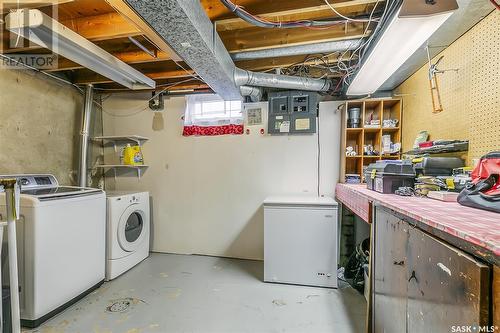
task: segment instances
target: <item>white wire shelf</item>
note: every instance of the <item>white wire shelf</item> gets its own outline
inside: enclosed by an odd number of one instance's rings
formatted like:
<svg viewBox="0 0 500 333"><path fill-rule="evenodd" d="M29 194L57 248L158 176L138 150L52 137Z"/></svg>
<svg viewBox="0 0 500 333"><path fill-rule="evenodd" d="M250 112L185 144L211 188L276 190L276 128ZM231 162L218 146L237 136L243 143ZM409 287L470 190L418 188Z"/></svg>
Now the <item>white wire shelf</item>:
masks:
<svg viewBox="0 0 500 333"><path fill-rule="evenodd" d="M111 142L131 142L136 143L139 145L149 140L149 138L143 136L135 135L120 135L118 136L97 136L92 139L98 141L99 140Z"/></svg>
<svg viewBox="0 0 500 333"><path fill-rule="evenodd" d="M117 169L126 170L136 170L138 178L141 178L143 171L149 167L148 165L125 165L118 164L114 165L97 165L94 167L102 169L114 170L115 176L116 179L116 171Z"/></svg>

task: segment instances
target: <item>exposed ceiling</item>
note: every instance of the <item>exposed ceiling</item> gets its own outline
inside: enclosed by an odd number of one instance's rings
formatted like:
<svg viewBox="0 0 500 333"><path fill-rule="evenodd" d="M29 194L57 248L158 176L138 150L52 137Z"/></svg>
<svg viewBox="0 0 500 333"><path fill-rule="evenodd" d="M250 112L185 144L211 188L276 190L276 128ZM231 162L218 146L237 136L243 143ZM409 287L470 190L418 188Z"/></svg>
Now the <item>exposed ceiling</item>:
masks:
<svg viewBox="0 0 500 333"><path fill-rule="evenodd" d="M119 8L121 0L51 0L58 3L56 19L60 22L156 81L158 85L178 83L174 89L198 89L205 90L209 88L204 82L193 79L193 72L172 53L161 51L154 44L155 38L144 24L138 24L137 20L122 14L113 8ZM323 29L294 28L290 29L271 29L252 26L234 15L218 0L200 0L210 20L214 23L225 46L230 53L294 45L301 45L327 41L360 38L366 30L371 33L364 22L350 22ZM324 0L232 0L238 5L242 6L250 13L275 21L308 20L314 19L318 20L339 17L326 5ZM279 67L286 72L298 74L306 70L310 76L322 76L326 74L321 68L322 62L334 62L340 54L336 53L320 60L314 57L296 56L239 61L235 63L240 68L258 71L269 71ZM56 69L52 69L51 72L63 75L75 83L81 84L91 83L102 89L121 89L119 85L67 59L60 58ZM369 15L377 0L328 0L342 14L348 16ZM7 34L4 28L1 52L5 54L48 52L39 47L10 48ZM136 45L129 37L133 38L153 53L153 56ZM46 14L54 16L53 10L49 8L41 8ZM307 66L297 66L305 63ZM328 75L335 76L335 72Z"/></svg>

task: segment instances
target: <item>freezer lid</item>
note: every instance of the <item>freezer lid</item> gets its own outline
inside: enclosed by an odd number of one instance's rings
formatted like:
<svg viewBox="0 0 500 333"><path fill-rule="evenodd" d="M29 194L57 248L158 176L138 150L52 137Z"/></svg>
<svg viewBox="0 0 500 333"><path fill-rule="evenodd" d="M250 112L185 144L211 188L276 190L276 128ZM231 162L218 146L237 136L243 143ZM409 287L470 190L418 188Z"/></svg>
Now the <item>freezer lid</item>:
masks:
<svg viewBox="0 0 500 333"><path fill-rule="evenodd" d="M264 205L267 206L281 206L279 205L288 206L298 205L305 206L326 206L333 207L339 204L332 198L327 196L323 197L302 195L283 195L281 196L270 196L264 200Z"/></svg>

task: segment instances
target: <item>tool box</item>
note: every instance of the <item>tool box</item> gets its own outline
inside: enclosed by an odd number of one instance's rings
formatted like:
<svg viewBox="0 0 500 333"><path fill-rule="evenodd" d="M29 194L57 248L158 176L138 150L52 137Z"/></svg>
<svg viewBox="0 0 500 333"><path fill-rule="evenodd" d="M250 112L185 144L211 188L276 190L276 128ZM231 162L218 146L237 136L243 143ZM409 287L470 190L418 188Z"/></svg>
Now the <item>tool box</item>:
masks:
<svg viewBox="0 0 500 333"><path fill-rule="evenodd" d="M415 170L417 175L430 176L451 176L453 172L453 169L458 168L464 167L464 161L457 157L423 157L419 162L415 164Z"/></svg>
<svg viewBox="0 0 500 333"><path fill-rule="evenodd" d="M392 160L382 160L371 164L365 169L365 179L368 189L373 190L377 192L386 194L393 193L400 187L413 187L415 180L415 171L411 162L412 161Z"/></svg>

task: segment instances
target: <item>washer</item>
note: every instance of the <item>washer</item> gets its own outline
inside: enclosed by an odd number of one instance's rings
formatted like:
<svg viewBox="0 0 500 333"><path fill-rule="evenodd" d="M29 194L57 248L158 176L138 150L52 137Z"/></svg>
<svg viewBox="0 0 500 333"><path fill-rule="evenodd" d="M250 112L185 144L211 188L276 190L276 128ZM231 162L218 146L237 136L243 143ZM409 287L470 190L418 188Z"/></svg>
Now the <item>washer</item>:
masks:
<svg viewBox="0 0 500 333"><path fill-rule="evenodd" d="M105 273L105 251L106 201L104 191L97 189L59 186L57 179L51 175L11 175L0 178L16 178L21 185L20 208L20 219L16 222L17 236L21 320L23 326L34 328L61 311L104 283ZM5 194L0 192L0 215L5 214ZM8 281L7 259L5 261L3 281Z"/></svg>
<svg viewBox="0 0 500 333"><path fill-rule="evenodd" d="M106 279L111 280L117 277L133 267L149 256L150 242L150 217L149 192L107 192L107 240L106 263Z"/></svg>

